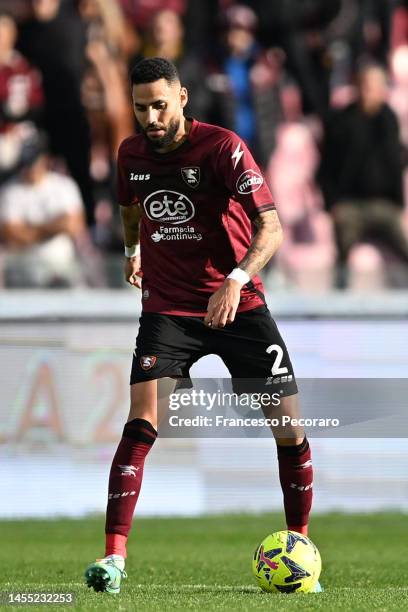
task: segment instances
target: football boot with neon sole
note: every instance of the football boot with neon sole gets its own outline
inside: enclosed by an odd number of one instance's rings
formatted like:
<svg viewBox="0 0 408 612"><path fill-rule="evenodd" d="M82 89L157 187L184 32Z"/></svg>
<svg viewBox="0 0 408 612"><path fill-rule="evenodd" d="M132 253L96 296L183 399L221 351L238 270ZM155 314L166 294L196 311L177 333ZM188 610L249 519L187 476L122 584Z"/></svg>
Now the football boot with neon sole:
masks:
<svg viewBox="0 0 408 612"><path fill-rule="evenodd" d="M124 569L124 562L123 558L116 555L112 555L105 558L96 560L95 562L88 566L85 572L85 578L87 586L92 588L97 592L106 592L112 594L120 594L121 580L128 577Z"/></svg>

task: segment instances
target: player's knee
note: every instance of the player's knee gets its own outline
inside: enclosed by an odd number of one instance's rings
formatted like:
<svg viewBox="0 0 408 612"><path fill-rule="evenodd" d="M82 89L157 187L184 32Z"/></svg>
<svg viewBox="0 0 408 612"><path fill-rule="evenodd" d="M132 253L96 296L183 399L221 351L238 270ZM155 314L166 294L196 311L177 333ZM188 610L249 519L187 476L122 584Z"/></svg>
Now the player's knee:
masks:
<svg viewBox="0 0 408 612"><path fill-rule="evenodd" d="M134 419L143 419L151 423L155 427L157 427L157 381L155 380L138 383L131 386L130 400L130 408L128 422Z"/></svg>
<svg viewBox="0 0 408 612"><path fill-rule="evenodd" d="M156 405L146 404L142 404L138 402L131 402L130 410L127 421L128 423L134 420L145 420L153 425L153 427L157 428L157 409Z"/></svg>

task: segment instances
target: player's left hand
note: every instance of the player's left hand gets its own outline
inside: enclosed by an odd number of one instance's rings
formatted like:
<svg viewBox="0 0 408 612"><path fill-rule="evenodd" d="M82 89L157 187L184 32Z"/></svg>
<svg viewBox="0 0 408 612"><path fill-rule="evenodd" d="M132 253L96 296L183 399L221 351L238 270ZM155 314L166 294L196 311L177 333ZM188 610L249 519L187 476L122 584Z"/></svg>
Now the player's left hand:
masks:
<svg viewBox="0 0 408 612"><path fill-rule="evenodd" d="M209 300L207 312L204 322L206 325L212 328L223 328L225 325L233 322L235 318L236 313L240 300L240 296L241 284L235 280L231 279L226 279L221 287L213 294Z"/></svg>

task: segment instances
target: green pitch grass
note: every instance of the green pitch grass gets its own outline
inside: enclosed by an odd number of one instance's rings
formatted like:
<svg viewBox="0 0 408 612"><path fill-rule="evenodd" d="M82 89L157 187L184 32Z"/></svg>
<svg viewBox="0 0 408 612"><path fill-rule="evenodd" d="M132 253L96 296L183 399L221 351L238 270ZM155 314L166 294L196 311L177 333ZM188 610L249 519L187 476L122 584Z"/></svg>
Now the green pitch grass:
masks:
<svg viewBox="0 0 408 612"><path fill-rule="evenodd" d="M408 515L383 513L371 515L347 515L333 514L314 517L310 535L320 549L323 562L322 582L326 593L310 595L294 594L290 595L262 593L255 584L251 572L251 558L256 545L269 533L282 528L283 522L281 515L244 516L240 515L219 516L194 519L136 519L131 539L127 568L129 578L124 582L121 594L116 596L93 592L82 583L85 566L103 553L103 517L78 520L8 521L1 523L0 574L1 580L0 591L29 592L75 592L76 607L60 605L25 606L26 610L78 610L99 612L117 610L141 611L198 610L253 610L268 609L280 612L291 611L397 611L408 610L408 575L407 532ZM22 606L1 606L2 610L20 609Z"/></svg>

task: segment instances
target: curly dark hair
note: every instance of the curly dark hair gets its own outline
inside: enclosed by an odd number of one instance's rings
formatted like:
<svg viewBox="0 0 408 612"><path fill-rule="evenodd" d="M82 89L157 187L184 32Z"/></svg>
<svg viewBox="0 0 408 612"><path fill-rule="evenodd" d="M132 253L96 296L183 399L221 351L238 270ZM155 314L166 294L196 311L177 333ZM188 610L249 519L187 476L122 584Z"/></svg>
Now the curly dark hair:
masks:
<svg viewBox="0 0 408 612"><path fill-rule="evenodd" d="M130 74L131 85L136 85L140 84L151 83L163 78L171 85L180 80L176 66L169 60L159 57L140 60L133 68Z"/></svg>

